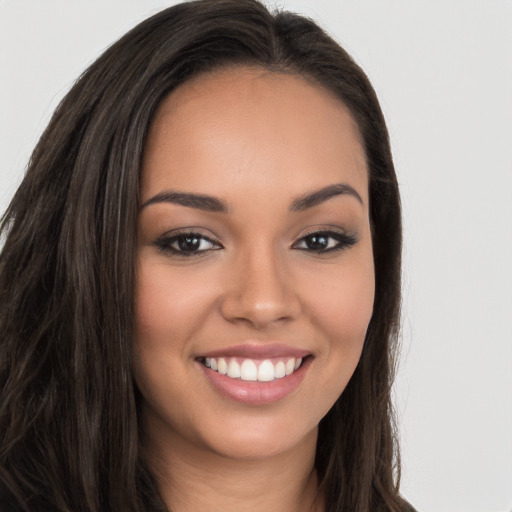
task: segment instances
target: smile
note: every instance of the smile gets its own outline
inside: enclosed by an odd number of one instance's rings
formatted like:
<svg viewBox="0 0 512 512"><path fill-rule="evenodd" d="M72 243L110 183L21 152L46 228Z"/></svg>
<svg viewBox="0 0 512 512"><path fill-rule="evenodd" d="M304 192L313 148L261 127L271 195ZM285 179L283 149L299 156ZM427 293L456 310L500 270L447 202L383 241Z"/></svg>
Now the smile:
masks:
<svg viewBox="0 0 512 512"><path fill-rule="evenodd" d="M206 357L203 363L206 367L221 374L234 379L240 379L246 381L270 382L292 374L302 365L302 358L298 357L277 358L260 360L256 359L233 357Z"/></svg>
<svg viewBox="0 0 512 512"><path fill-rule="evenodd" d="M197 366L216 393L220 393L222 397L249 405L267 405L285 398L298 388L308 372L314 359L314 355L309 350L279 343L248 340L244 343L211 351L195 358Z"/></svg>

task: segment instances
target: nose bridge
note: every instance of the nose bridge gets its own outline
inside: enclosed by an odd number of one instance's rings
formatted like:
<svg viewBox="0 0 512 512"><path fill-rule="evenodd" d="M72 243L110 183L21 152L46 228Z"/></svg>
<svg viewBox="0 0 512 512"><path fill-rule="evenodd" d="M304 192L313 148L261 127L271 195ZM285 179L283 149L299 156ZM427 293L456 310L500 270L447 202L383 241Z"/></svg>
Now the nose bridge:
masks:
<svg viewBox="0 0 512 512"><path fill-rule="evenodd" d="M293 284L287 279L286 264L276 251L272 244L261 241L249 249L240 252L235 259L232 269L231 284L223 302L223 312L225 317L231 320L244 319L257 327L262 327L277 320L290 319L298 313L298 301L293 291Z"/></svg>

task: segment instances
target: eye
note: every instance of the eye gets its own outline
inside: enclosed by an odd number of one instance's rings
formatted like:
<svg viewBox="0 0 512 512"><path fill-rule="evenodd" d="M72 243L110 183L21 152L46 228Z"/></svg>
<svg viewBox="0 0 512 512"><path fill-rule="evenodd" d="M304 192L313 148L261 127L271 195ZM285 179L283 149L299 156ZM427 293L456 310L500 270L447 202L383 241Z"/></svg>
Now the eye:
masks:
<svg viewBox="0 0 512 512"><path fill-rule="evenodd" d="M354 245L357 241L355 236L346 234L346 233L327 230L323 230L310 233L304 236L293 245L293 248L315 253L325 253L345 249Z"/></svg>
<svg viewBox="0 0 512 512"><path fill-rule="evenodd" d="M219 243L206 236L199 233L191 232L183 232L181 233L164 235L157 239L154 243L161 251L184 256L189 256L198 255L213 250L217 250L223 247Z"/></svg>

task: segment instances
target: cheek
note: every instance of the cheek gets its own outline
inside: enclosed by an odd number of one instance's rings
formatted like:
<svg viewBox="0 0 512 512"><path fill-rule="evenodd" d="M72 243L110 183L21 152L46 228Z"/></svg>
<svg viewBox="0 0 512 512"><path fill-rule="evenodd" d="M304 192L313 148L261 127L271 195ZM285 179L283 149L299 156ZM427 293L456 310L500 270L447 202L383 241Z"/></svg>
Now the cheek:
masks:
<svg viewBox="0 0 512 512"><path fill-rule="evenodd" d="M347 264L336 269L326 269L325 274L317 273L317 280L309 295L310 322L314 324L321 337L323 351L319 350L318 361L322 368L320 378L321 384L326 391L324 398L324 406L327 411L343 391L351 377L359 361L369 323L373 312L374 292L374 271L371 251L366 255L355 255Z"/></svg>
<svg viewBox="0 0 512 512"><path fill-rule="evenodd" d="M133 369L135 381L148 402L153 402L158 393L173 393L173 387L168 386L167 380L172 373L178 380L186 378L180 361L187 357L190 347L187 343L193 336L200 323L200 316L205 309L205 297L201 295L199 283L193 283L183 278L183 272L173 272L168 266L149 257L144 259L144 253L138 263L135 302L135 335Z"/></svg>
<svg viewBox="0 0 512 512"><path fill-rule="evenodd" d="M368 325L373 311L374 293L375 288L373 262L371 257L357 260L354 265L348 265L329 275L325 275L315 288L310 297L311 301L312 321L317 323L318 327L325 330L333 347L338 344L345 345L358 345L362 346Z"/></svg>
<svg viewBox="0 0 512 512"><path fill-rule="evenodd" d="M339 343L347 345L355 344L361 348L363 343L367 328L373 311L374 291L374 284L373 279L364 279L362 280L350 279L332 290L328 295L328 301L324 302L322 312L318 314L323 316L324 325L329 329L332 334L334 339L338 338Z"/></svg>
<svg viewBox="0 0 512 512"><path fill-rule="evenodd" d="M208 312L209 294L203 285L207 281L199 274L193 278L178 269L171 269L165 265L143 261L139 266L137 279L136 300L136 326L137 340L146 346L159 341L175 346L180 345L180 340L185 340L191 337L193 333L201 324L202 317Z"/></svg>
<svg viewBox="0 0 512 512"><path fill-rule="evenodd" d="M163 404L183 402L182 389L175 383L186 382L186 369L182 362L188 358L190 348L187 342L193 335L198 324L197 316L204 308L200 293L199 283L193 283L184 279L183 272L176 271L151 255L146 256L142 249L137 272L135 303L135 336L133 362L134 379L143 397L146 409L167 422L171 421L172 416Z"/></svg>

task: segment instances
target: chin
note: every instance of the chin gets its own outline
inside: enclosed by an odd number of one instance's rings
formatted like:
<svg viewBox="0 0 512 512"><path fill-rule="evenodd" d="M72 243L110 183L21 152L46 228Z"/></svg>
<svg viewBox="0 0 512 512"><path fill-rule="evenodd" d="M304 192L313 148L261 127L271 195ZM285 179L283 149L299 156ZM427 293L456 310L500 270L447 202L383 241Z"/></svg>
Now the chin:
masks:
<svg viewBox="0 0 512 512"><path fill-rule="evenodd" d="M243 460L263 460L292 452L303 443L310 443L315 447L318 429L318 425L302 429L291 429L289 424L277 424L260 417L258 421L243 423L233 428L223 428L222 432L215 432L214 436L205 441L213 452L227 458Z"/></svg>

